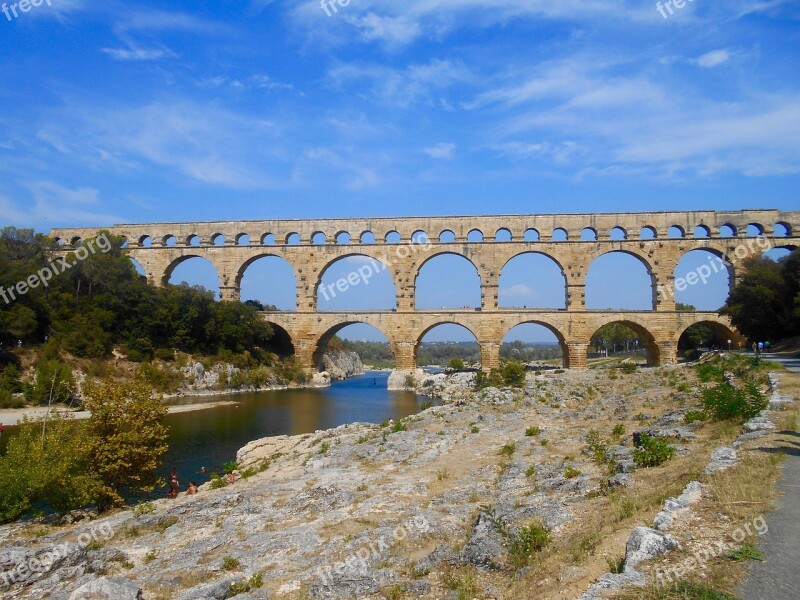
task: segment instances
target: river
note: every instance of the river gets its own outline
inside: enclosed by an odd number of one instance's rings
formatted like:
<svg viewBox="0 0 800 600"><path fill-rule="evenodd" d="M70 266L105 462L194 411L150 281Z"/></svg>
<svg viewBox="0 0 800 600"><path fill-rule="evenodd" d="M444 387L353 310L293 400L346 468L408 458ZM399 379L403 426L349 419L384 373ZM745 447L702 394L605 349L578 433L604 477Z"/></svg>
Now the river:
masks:
<svg viewBox="0 0 800 600"><path fill-rule="evenodd" d="M181 400L181 404L223 402L236 402L206 409L167 415L165 421L169 428L168 451L164 459L164 470L165 479L172 467L178 470L182 492L191 479L199 484L207 482L211 473L220 471L224 463L235 460L236 452L250 441L270 436L303 434L333 428L347 423L364 422L379 423L388 419L398 419L418 412L420 404L426 400L412 392L390 392L387 388L389 371L377 371L331 384L329 388L310 388L257 392L234 395L187 397ZM0 452L4 452L8 440L15 432L16 427L7 427L6 432L0 440ZM153 498L165 495L165 489L154 492ZM206 474L201 473L201 467L205 467Z"/></svg>

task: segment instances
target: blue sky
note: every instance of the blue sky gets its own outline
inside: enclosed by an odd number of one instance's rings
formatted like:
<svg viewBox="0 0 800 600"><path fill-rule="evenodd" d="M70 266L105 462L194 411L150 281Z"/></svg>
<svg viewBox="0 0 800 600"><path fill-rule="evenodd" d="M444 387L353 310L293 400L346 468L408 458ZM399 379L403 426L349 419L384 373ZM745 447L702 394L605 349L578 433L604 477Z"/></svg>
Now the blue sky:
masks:
<svg viewBox="0 0 800 600"><path fill-rule="evenodd" d="M123 222L402 215L768 208L797 209L800 167L800 3L780 0L694 0L665 19L650 1L548 0L352 0L329 17L318 1L269 0L140 2L53 0L9 20L0 12L0 221L47 231L52 226L105 225Z"/></svg>

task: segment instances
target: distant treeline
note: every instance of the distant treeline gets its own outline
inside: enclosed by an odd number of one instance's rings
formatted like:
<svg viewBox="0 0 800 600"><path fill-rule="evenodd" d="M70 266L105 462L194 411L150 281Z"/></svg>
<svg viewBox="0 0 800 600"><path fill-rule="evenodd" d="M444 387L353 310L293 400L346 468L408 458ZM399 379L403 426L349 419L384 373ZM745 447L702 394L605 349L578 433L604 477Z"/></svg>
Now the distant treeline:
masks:
<svg viewBox="0 0 800 600"><path fill-rule="evenodd" d="M269 348L274 331L257 315L256 307L236 302L216 302L213 293L200 287L170 286L162 289L151 286L137 272L131 261L121 249L122 240L102 233L93 243L94 252L83 251L66 257L66 262L55 261L57 265L73 265L65 269L60 266L45 285L38 273L50 268L55 259L51 251L58 248L53 240L31 230L8 227L0 231L0 285L5 293L0 299L0 341L5 347L41 343L49 338L77 357L100 358L109 356L115 346L121 347L132 360L146 360L155 356L169 358L178 350L194 354L241 353L247 351L258 354ZM35 288L24 282L37 283Z"/></svg>
<svg viewBox="0 0 800 600"><path fill-rule="evenodd" d="M480 362L480 352L478 344L474 342L454 342L448 343L439 342L435 343L422 343L417 353L417 364L446 366L454 359L459 359L468 364ZM332 351L340 349L357 353L365 364L388 368L395 365L395 357L388 342L368 342L335 338L328 344L328 350ZM515 359L524 362L557 358L561 357L561 350L558 345L540 344L527 344L519 341L501 345L501 358Z"/></svg>

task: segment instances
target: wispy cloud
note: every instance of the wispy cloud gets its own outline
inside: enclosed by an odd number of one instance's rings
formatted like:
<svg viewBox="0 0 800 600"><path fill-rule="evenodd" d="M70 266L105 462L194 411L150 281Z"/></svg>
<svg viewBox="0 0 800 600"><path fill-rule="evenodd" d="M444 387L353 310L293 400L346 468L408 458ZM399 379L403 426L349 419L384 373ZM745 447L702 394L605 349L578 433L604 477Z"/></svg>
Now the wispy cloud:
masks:
<svg viewBox="0 0 800 600"><path fill-rule="evenodd" d="M731 57L731 53L728 50L722 49L709 52L702 55L697 58L692 60L693 63L704 68L712 68L723 64L729 61Z"/></svg>
<svg viewBox="0 0 800 600"><path fill-rule="evenodd" d="M453 158L457 147L456 143L448 142L449 143L443 142L431 147L425 148L424 151L429 157L436 159L449 159Z"/></svg>

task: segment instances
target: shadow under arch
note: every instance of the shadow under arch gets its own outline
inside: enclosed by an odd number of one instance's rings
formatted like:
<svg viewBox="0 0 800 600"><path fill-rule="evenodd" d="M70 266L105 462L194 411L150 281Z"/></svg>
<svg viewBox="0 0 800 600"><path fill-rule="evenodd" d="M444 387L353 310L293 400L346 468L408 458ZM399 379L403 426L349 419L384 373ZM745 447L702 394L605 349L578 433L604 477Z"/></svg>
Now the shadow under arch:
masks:
<svg viewBox="0 0 800 600"><path fill-rule="evenodd" d="M570 368L569 359L569 352L565 337L557 327L543 320L531 319L526 319L508 327L504 333L502 339L504 343L509 334L515 329L525 325L535 325L543 327L555 335L562 352L562 366L565 368Z"/></svg>
<svg viewBox="0 0 800 600"><path fill-rule="evenodd" d="M647 362L647 366L661 366L661 351L653 335L645 325L636 322L630 319L610 319L598 327L591 333L590 339L592 339L602 327L612 324L618 324L626 326L635 333L642 344L646 352Z"/></svg>
<svg viewBox="0 0 800 600"><path fill-rule="evenodd" d="M398 287L397 282L389 264L385 263L386 256L381 256L366 249L361 249L344 254L333 259L324 266L320 271L314 286L313 300L317 311L320 311L319 292L326 274L333 267L344 260L356 258L365 258L364 264L352 270L350 274L355 278L351 281L347 276L347 289L359 285L366 286L373 277L380 277L384 272L388 275L393 287L394 305L389 309L396 309L398 301ZM336 287L332 297L336 297Z"/></svg>
<svg viewBox="0 0 800 600"><path fill-rule="evenodd" d="M273 335L270 340L268 349L282 358L286 358L295 355L295 348L293 339L286 329L276 323L266 318L264 320L269 324L273 331Z"/></svg>
<svg viewBox="0 0 800 600"><path fill-rule="evenodd" d="M622 249L619 250L615 249L595 254L592 256L584 278L584 286L585 284L587 310L638 310L625 307L597 307L593 308L589 307L590 293L589 278L593 268L599 260L616 255L622 255L632 257L639 261L640 264L644 266L646 273L650 280L651 290L650 294L651 298L649 308L643 310L655 311L657 308L658 297L657 280L655 273L649 260L644 256L634 251Z"/></svg>
<svg viewBox="0 0 800 600"><path fill-rule="evenodd" d="M711 320L701 320L693 323L688 323L677 331L675 340L679 351L686 348L682 344L684 337L688 330L694 326L698 325L706 327L710 329L714 335L720 349L728 350L727 340L731 340L731 349L736 349L744 347L746 342L745 338L737 331L727 324L719 321Z"/></svg>
<svg viewBox="0 0 800 600"><path fill-rule="evenodd" d="M538 307L533 305L527 308L543 308L566 309L568 305L568 290L566 273L564 268L560 261L555 257L547 252L536 250L531 250L515 254L508 259L502 266L499 272L498 280L498 291L500 308L523 308L528 307L518 305L506 306L504 300L503 278L507 268L512 262L524 260L526 256L531 256L542 257L548 260L548 264L554 265L559 270L561 277L561 285L563 285L563 303L558 306L549 307L540 306Z"/></svg>
<svg viewBox="0 0 800 600"><path fill-rule="evenodd" d="M342 330L352 325L367 325L373 328L384 336L388 341L393 354L397 358L397 353L393 339L384 330L367 320L361 320L354 318L335 325L331 327L320 336L315 343L314 350L312 357L312 363L317 371L323 370L323 357L330 341L335 336Z"/></svg>
<svg viewBox="0 0 800 600"><path fill-rule="evenodd" d="M446 319L429 325L418 335L414 345L413 356L415 365L419 366L418 359L418 351L425 337L433 330L441 326L448 325L453 325L461 328L467 331L474 339L476 345L479 345L479 341L477 336L471 327L454 319ZM479 359L480 365L482 369L483 362L482 359Z"/></svg>

